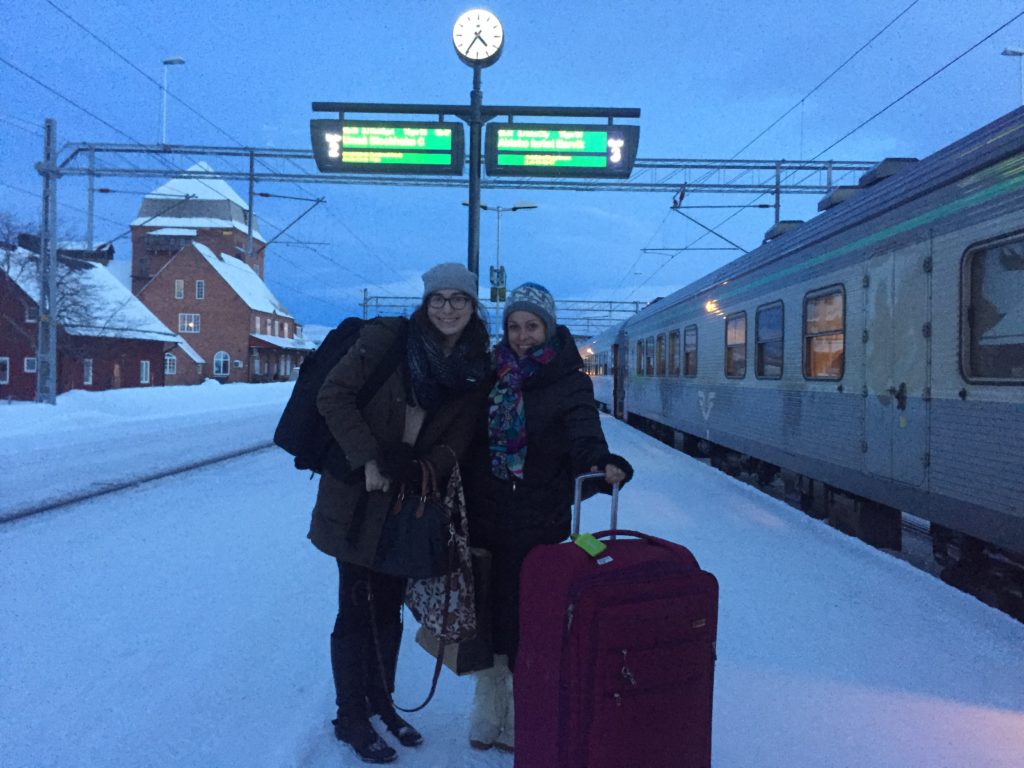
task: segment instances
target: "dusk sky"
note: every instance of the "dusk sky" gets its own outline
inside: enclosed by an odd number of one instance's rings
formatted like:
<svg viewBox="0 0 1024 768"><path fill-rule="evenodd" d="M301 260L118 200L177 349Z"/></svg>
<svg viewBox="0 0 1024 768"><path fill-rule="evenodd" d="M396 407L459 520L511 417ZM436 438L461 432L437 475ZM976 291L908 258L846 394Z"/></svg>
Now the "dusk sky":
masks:
<svg viewBox="0 0 1024 768"><path fill-rule="evenodd" d="M1024 49L1024 3L1012 0L921 0L650 2L496 0L482 4L504 23L506 42L501 58L482 78L484 104L636 108L641 109L639 158L876 160L889 156L923 157L1022 104L1021 58L1001 55L1003 49ZM157 144L160 140L162 59L181 56L186 64L170 67L167 124L168 144L309 148L309 124L312 101L468 104L473 71L458 59L451 44L451 25L472 3L224 0L93 0L25 0L0 6L0 211L29 224L38 221L43 121L56 118L59 143ZM291 197L328 199L267 249L266 281L301 323L332 324L357 311L362 291L382 297L420 294L420 274L436 261L466 261L467 189L277 183L256 190ZM530 279L547 285L559 299L648 300L681 287L736 256L731 252L645 253L641 249L682 247L700 236L702 229L671 211L672 193L485 190L482 202L501 207L528 200L539 208L502 216L501 258L511 286ZM95 236L99 242L126 234L143 196L167 178L103 178L114 193L97 196ZM773 220L772 210L688 210L694 217L719 231L748 250L756 246ZM59 228L70 236L85 234L85 179L68 177L59 183ZM307 202L279 197L255 202L262 235L270 239L308 207ZM202 159L217 169L245 170L246 161L191 154L165 157L168 177ZM495 252L495 216L481 212L480 256L483 293ZM802 219L815 215L815 196L784 197L781 218ZM690 205L745 205L754 199L749 195L688 195ZM104 166L164 168L140 155L106 155ZM933 78L831 149L826 148L937 72ZM115 241L118 260L130 258L129 239ZM795 106L776 126L750 145L762 131ZM278 170L296 170L284 161L270 162Z"/></svg>

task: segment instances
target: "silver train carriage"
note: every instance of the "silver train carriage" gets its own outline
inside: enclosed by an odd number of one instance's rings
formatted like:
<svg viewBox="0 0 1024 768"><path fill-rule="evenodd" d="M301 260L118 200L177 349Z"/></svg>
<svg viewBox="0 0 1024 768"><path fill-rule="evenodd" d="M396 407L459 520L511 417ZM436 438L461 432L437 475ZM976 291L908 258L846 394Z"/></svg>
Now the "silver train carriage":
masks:
<svg viewBox="0 0 1024 768"><path fill-rule="evenodd" d="M820 214L808 222L784 222L768 232L764 244L706 277L652 304L618 327L594 338L584 350L599 399L612 413L694 454L701 449L723 468L738 460L768 481L781 469L788 491L806 509L879 546L899 548L901 511L930 521L937 558L967 571L995 562L1024 561L1024 108L1018 109L923 160L889 159L864 174L856 186L836 188L819 203ZM1020 571L1014 567L1015 591L1020 592Z"/></svg>

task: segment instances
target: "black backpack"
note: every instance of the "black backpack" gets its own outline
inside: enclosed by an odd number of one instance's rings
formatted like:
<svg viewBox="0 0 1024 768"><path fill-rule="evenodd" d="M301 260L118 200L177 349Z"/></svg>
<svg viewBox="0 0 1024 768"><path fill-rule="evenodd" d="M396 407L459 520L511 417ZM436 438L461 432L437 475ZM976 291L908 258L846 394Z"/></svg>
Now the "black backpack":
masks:
<svg viewBox="0 0 1024 768"><path fill-rule="evenodd" d="M353 345L366 321L356 317L348 317L327 334L320 346L306 357L302 364L293 390L275 430L273 442L293 456L295 468L320 473L326 471L337 479L345 480L352 472L346 457L334 439L316 403L318 393L328 374ZM404 329L357 394L356 405L362 409L397 367L404 347Z"/></svg>

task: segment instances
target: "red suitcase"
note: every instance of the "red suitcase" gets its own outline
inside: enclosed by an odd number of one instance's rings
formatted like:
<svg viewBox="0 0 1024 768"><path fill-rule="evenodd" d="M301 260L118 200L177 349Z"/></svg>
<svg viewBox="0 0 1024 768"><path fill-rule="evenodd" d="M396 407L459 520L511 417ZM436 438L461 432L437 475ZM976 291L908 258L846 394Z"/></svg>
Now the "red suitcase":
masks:
<svg viewBox="0 0 1024 768"><path fill-rule="evenodd" d="M521 575L520 641L514 676L515 728L515 768L706 768L711 765L711 717L719 584L713 575L701 569L692 554L683 546L637 532L616 529L617 487L612 498L612 530L594 534L608 546L600 555L591 556L575 543L538 546L525 559ZM577 477L573 529L579 531L581 480L604 476L600 473Z"/></svg>

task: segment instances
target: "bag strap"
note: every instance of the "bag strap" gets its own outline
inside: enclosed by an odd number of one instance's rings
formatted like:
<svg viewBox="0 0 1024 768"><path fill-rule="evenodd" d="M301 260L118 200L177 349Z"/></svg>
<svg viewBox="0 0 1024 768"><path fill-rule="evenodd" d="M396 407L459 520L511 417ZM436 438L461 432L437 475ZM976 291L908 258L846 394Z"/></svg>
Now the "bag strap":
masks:
<svg viewBox="0 0 1024 768"><path fill-rule="evenodd" d="M439 642L437 654L429 692L423 702L416 707L408 708L402 707L395 703L388 688L383 658L380 646L378 629L372 593L372 579L368 579L368 598L373 640L383 687L392 706L397 710L407 713L417 712L425 708L434 696L440 676L447 643ZM447 546L448 567L445 577L444 596L441 622L442 632L447 632L450 619L450 602L446 597L451 594L452 583L457 566L458 554L454 536L449 534ZM429 461L420 460L423 479L421 485L425 496L428 476L435 495L437 493L433 467ZM450 532L457 522L451 517L448 524Z"/></svg>
<svg viewBox="0 0 1024 768"><path fill-rule="evenodd" d="M436 691L443 664L443 660L447 643L439 642L434 670L429 691L424 701L415 707L407 708L399 706L394 700L389 689L386 672L380 645L378 627L374 607L372 587L372 579L368 579L368 599L370 610L371 627L377 662L383 688L391 705L397 710L407 713L417 712L425 708L432 699ZM449 540L448 553L449 567L446 575L444 595L450 594L452 580L454 575L456 554L454 541ZM449 600L445 598L442 613L442 628L447 629L449 621Z"/></svg>
<svg viewBox="0 0 1024 768"><path fill-rule="evenodd" d="M396 335L393 342L358 392L356 398L356 408L362 410L376 394L385 381L398 367L406 341L406 329L404 326Z"/></svg>

